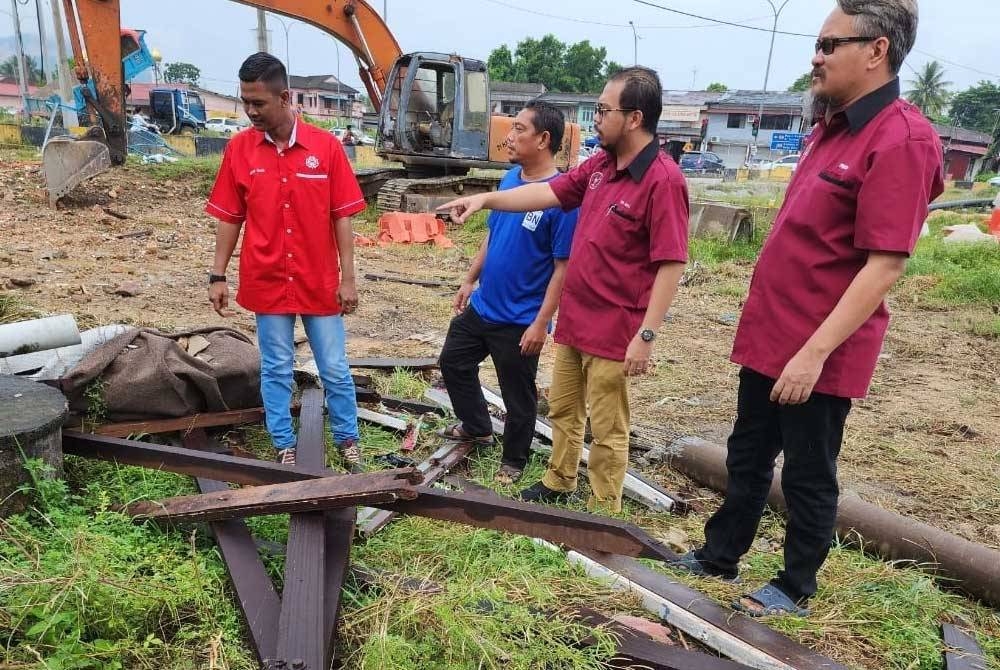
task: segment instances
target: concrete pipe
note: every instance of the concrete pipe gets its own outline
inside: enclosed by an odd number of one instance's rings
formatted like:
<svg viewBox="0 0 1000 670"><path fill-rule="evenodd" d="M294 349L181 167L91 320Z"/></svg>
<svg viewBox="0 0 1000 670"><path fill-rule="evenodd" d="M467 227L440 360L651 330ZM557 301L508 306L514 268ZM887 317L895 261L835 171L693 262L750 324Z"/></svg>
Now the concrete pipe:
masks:
<svg viewBox="0 0 1000 670"><path fill-rule="evenodd" d="M1000 607L1000 552L923 523L902 516L865 501L852 492L843 492L839 502L836 530L843 540L887 560L912 562L947 579L946 586L953 586L994 607ZM728 480L726 468L726 449L697 438L683 437L671 444L669 464L693 479L720 492L725 492ZM783 513L787 508L781 489L781 472L776 468L767 504Z"/></svg>
<svg viewBox="0 0 1000 670"><path fill-rule="evenodd" d="M73 316L69 314L12 323L0 326L0 357L24 354L80 344L81 338L77 325Z"/></svg>

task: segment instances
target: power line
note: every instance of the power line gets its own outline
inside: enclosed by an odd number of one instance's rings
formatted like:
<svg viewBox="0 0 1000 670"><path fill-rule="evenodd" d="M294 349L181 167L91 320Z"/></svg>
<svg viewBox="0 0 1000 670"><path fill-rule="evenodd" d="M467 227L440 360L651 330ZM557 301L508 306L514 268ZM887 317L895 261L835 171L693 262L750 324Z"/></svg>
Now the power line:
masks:
<svg viewBox="0 0 1000 670"><path fill-rule="evenodd" d="M630 24L611 23L566 16L543 12L511 4L502 0L485 0L486 2L511 9L538 16L582 24L618 28L630 28ZM644 30L667 30L674 29L679 30L717 27L717 23L705 23L707 24L684 25L657 25L651 26L643 25L638 27ZM755 17L745 20L750 21L760 20L768 17Z"/></svg>
<svg viewBox="0 0 1000 670"><path fill-rule="evenodd" d="M632 0L636 3L656 8L665 11L684 16L710 22L714 24L723 25L762 32L768 33L772 33L771 29L763 27L748 25L745 23L717 19L675 9L650 2L647 0ZM778 34L815 39L815 34L798 33L778 30L773 33Z"/></svg>
<svg viewBox="0 0 1000 670"><path fill-rule="evenodd" d="M946 64L993 78L1000 79L1000 75L977 69L976 68L942 58L918 49L914 49L914 51L928 57Z"/></svg>

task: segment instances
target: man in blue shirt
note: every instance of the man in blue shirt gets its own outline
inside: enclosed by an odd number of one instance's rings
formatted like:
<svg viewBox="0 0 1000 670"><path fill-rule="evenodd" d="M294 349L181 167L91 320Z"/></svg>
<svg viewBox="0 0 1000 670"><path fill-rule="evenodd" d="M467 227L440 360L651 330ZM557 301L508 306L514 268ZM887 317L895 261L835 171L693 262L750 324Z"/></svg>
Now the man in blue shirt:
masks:
<svg viewBox="0 0 1000 670"><path fill-rule="evenodd" d="M531 212L492 212L488 220L489 231L454 300L455 312L440 357L440 368L459 422L439 432L443 438L492 443L492 425L478 377L478 366L488 355L493 359L507 411L504 433L502 462L496 477L498 482L508 486L519 480L528 458L537 413L537 390L535 382L539 356L547 338L550 323L558 305L577 219L577 210L567 213L557 207ZM530 101L517 116L506 141L512 163L517 164L504 177L499 190L513 189L524 184L552 180L558 173L554 158L562 143L566 123L560 110L547 102Z"/></svg>

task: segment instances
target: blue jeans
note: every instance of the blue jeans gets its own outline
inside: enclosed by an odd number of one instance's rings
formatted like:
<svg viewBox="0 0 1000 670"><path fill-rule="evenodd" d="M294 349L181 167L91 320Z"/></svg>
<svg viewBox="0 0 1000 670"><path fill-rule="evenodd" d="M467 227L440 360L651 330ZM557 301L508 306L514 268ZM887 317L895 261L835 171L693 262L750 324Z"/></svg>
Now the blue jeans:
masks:
<svg viewBox="0 0 1000 670"><path fill-rule="evenodd" d="M256 314L258 342L261 358L261 393L264 403L266 426L276 449L281 450L295 445L297 440L293 429L290 410L293 382L295 315ZM348 364L345 346L345 333L342 316L301 316L320 375L324 390L331 432L337 445L359 439L355 388Z"/></svg>

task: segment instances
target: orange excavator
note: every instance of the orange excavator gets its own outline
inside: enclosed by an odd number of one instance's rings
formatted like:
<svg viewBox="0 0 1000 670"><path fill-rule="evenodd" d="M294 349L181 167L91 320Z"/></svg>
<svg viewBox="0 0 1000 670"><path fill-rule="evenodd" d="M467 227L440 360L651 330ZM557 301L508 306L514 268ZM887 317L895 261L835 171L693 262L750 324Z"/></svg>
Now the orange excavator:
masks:
<svg viewBox="0 0 1000 670"><path fill-rule="evenodd" d="M504 143L513 119L491 114L489 78L485 61L429 51L405 54L378 13L362 0L232 0L238 3L289 17L312 25L344 43L356 57L362 82L378 114L376 152L385 160L401 164L402 168L357 170L357 175L367 198L376 198L379 211L427 211L443 198L495 189L498 178L469 175L470 169L509 167ZM92 93L86 100L104 135L96 142L91 131L83 141L48 143L42 158L51 194L112 166L124 163L128 151L120 21L120 0L63 0L74 53L77 79ZM580 139L579 125L569 124L557 161L561 168L575 166Z"/></svg>

